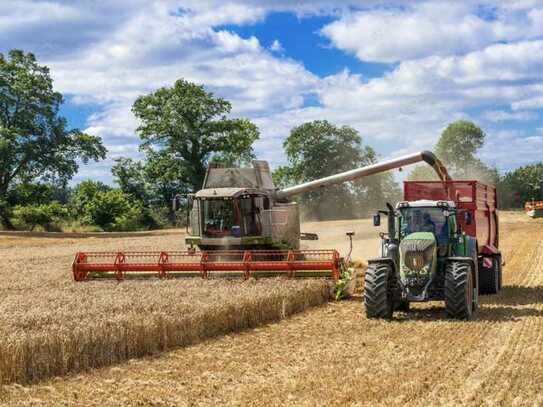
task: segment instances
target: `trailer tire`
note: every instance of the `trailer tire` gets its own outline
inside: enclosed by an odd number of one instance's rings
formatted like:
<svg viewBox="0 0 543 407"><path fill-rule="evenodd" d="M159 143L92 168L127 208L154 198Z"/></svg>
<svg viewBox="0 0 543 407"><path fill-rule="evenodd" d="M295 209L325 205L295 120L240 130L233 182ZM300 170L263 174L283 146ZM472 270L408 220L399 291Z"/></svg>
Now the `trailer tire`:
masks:
<svg viewBox="0 0 543 407"><path fill-rule="evenodd" d="M456 261L451 261L446 266L444 292L446 313L448 317L459 319L468 320L472 317L474 309L474 280L472 271L472 267L469 263Z"/></svg>
<svg viewBox="0 0 543 407"><path fill-rule="evenodd" d="M365 275L364 302L367 318L376 318L391 319L393 314L394 299L391 284L393 270L389 264L383 262L370 264L367 269Z"/></svg>
<svg viewBox="0 0 543 407"><path fill-rule="evenodd" d="M490 295L495 294L499 291L500 285L500 271L497 265L498 263L497 258L492 258L492 267L488 268L483 266L481 261L479 268L479 293L483 295Z"/></svg>

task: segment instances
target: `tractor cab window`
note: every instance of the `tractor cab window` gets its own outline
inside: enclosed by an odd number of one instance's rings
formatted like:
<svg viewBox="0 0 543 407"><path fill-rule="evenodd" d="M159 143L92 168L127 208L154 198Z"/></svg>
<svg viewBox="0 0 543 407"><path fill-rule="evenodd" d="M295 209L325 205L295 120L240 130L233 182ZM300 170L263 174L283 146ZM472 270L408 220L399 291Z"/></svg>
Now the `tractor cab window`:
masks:
<svg viewBox="0 0 543 407"><path fill-rule="evenodd" d="M220 237L229 236L236 233L236 227L239 232L239 225L234 224L236 219L233 200L215 199L203 201L203 217L204 235L211 237Z"/></svg>
<svg viewBox="0 0 543 407"><path fill-rule="evenodd" d="M412 233L419 232L432 232L436 237L438 246L447 246L449 234L449 222L442 209L434 207L425 208L419 207L400 208L400 237L403 238Z"/></svg>

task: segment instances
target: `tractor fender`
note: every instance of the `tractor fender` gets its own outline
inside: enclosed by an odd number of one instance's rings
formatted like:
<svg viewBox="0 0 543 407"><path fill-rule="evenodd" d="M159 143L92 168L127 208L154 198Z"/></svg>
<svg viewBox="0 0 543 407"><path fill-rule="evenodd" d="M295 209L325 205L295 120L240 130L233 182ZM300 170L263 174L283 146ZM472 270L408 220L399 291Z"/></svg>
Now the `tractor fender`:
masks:
<svg viewBox="0 0 543 407"><path fill-rule="evenodd" d="M396 265L392 258L384 257L380 257L382 258L372 258L367 260L368 265L373 264L382 263L386 263L390 265L394 273L395 271L396 273Z"/></svg>

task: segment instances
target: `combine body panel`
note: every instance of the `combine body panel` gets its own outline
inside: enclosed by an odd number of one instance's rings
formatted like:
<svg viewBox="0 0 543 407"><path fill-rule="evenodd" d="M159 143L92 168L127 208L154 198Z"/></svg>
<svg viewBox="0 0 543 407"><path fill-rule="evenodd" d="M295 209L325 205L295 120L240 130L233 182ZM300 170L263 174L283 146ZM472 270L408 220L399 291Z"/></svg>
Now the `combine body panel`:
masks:
<svg viewBox="0 0 543 407"><path fill-rule="evenodd" d="M456 214L457 222L463 232L477 239L479 254L493 255L498 253L499 239L499 234L496 190L494 186L486 185L478 181L436 181L404 181L404 200L409 201L423 200L444 201L452 200L456 205L457 210Z"/></svg>
<svg viewBox="0 0 543 407"><path fill-rule="evenodd" d="M225 248L242 250L267 249L298 249L301 236L298 203L289 201L291 197L326 187L356 180L368 176L424 161L431 166L440 178L446 180L450 179L444 166L431 152L423 151L416 153L354 169L279 190L274 186L268 163L264 161L254 161L252 168L224 168L219 165L212 165L208 168L204 181L203 189L194 194L190 218L190 229L185 241L188 246L196 246L203 250L220 250Z"/></svg>

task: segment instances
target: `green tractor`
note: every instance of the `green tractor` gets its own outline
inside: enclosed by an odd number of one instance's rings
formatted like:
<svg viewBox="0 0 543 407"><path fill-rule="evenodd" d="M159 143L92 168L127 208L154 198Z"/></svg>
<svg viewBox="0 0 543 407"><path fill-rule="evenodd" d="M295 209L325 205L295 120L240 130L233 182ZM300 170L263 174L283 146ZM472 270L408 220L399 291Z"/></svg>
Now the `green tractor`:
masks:
<svg viewBox="0 0 543 407"><path fill-rule="evenodd" d="M388 233L382 233L381 257L370 260L365 276L364 302L367 317L391 319L395 310L408 311L411 302L420 302L437 300L444 301L447 316L458 319L470 319L478 306L479 278L478 266L480 261L478 250L477 238L465 233L457 222L460 217L466 225L472 225L472 212L458 209L454 201L417 200L400 202L395 209L387 203L387 211L380 211L374 217L374 226L380 226L380 213L386 214L388 218Z"/></svg>

